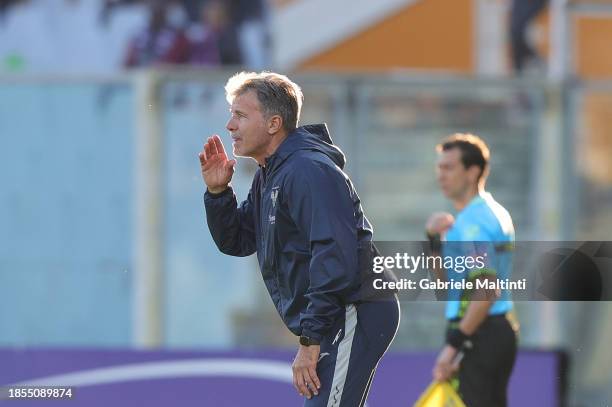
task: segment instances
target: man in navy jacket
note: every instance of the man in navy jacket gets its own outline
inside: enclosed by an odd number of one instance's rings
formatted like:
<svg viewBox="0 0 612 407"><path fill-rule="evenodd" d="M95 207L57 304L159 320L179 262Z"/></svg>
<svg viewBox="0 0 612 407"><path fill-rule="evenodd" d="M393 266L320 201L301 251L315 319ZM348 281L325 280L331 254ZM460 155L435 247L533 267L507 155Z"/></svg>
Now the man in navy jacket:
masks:
<svg viewBox="0 0 612 407"><path fill-rule="evenodd" d="M372 228L364 214L352 182L342 169L345 163L344 153L334 145L324 124L297 127L303 98L301 88L283 75L265 72L259 74L242 72L229 79L226 88L231 116L226 126L232 135L234 156L253 158L259 165L247 199L239 206L230 184L236 160L229 159L219 136L210 137L199 155L203 177L207 187L205 202L208 225L216 245L223 253L235 256L247 256L256 252L264 281L277 310L287 326L299 339L299 348L293 366L294 385L308 406L360 406L364 404L378 363L393 339L399 323L399 305L393 293L374 292L372 283L375 278L389 278L372 272L372 259L377 253L372 241Z"/></svg>

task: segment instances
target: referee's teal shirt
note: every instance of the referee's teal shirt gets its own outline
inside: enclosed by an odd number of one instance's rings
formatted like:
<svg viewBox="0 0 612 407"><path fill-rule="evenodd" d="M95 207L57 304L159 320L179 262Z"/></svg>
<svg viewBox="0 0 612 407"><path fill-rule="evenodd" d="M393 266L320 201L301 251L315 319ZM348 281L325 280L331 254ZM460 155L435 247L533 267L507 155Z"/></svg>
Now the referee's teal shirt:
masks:
<svg viewBox="0 0 612 407"><path fill-rule="evenodd" d="M473 281L480 275L484 274L493 275L502 280L509 279L512 267L512 252L515 233L511 217L508 211L496 201L492 197L490 193L482 193L474 198L456 216L455 223L446 233L442 251L445 261L449 255L454 259L467 256L480 256L484 267L474 267L470 269L461 264L461 260L453 262L453 267L446 268L448 281L459 281L466 279ZM469 303L469 295L462 290L452 289L448 293L448 298L445 315L447 319L454 319L463 317ZM489 311L489 315L503 314L511 310L513 306L509 290L502 290L500 298L492 305Z"/></svg>

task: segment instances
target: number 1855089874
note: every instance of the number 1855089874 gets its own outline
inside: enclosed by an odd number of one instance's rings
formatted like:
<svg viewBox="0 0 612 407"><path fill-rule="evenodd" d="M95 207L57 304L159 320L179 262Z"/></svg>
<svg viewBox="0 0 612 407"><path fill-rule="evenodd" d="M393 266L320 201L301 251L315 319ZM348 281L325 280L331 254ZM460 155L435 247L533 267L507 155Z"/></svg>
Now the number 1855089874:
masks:
<svg viewBox="0 0 612 407"><path fill-rule="evenodd" d="M72 387L54 387L50 386L46 387L21 386L17 387L5 387L0 390L0 399L72 399L74 394Z"/></svg>

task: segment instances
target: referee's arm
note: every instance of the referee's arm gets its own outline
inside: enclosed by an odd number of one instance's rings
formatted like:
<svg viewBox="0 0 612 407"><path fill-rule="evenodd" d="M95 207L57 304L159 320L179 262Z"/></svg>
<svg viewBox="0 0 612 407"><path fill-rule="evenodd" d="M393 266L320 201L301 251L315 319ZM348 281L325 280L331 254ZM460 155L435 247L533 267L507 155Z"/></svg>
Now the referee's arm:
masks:
<svg viewBox="0 0 612 407"><path fill-rule="evenodd" d="M444 212L436 212L431 215L427 221L425 230L428 241L428 252L433 256L441 256L442 238L442 233L446 232L454 223L454 218L450 213ZM446 282L446 271L440 263L439 268L438 263L434 261L434 266L431 271L436 282ZM439 289L435 289L435 295L437 300L442 301L447 299L447 290Z"/></svg>

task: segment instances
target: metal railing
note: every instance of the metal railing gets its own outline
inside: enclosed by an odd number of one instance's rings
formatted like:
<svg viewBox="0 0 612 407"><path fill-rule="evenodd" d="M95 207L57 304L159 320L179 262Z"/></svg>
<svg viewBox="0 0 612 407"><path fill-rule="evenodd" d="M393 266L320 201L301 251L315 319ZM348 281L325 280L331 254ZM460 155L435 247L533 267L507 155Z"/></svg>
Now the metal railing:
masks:
<svg viewBox="0 0 612 407"><path fill-rule="evenodd" d="M269 333L283 330L268 301L254 259L232 259L217 252L205 227L197 153L207 135L223 132L228 110L222 88L230 71L145 71L113 78L0 78L0 130L3 146L2 224L9 233L2 234L0 281L1 310L15 310L14 304L23 304L14 311L0 311L0 324L12 327L0 333L0 344L69 344L155 346L240 346L240 333L246 320L260 332L261 344L284 344L281 334L271 339ZM610 212L609 185L593 179L581 164L586 150L576 143L585 143L588 96L595 92L612 96L610 83L573 83L429 76L307 74L294 76L306 93L302 122L327 121L335 141L348 154L347 172L352 176L378 240L421 240L423 222L431 210L448 208L434 178L435 143L448 134L456 131L480 133L492 146L492 170L488 187L513 215L520 240L587 238L595 223L603 230L612 222L605 214ZM424 334L398 336L398 346L422 347L437 334L438 324L412 317L404 325ZM245 198L255 166L247 160L240 160L234 181L239 196ZM62 315L69 329L58 329L52 320L39 321L41 310L50 315ZM527 338L536 343L540 340L537 322L524 324ZM595 184L597 193L577 194ZM41 281L47 281L50 290L40 288Z"/></svg>

